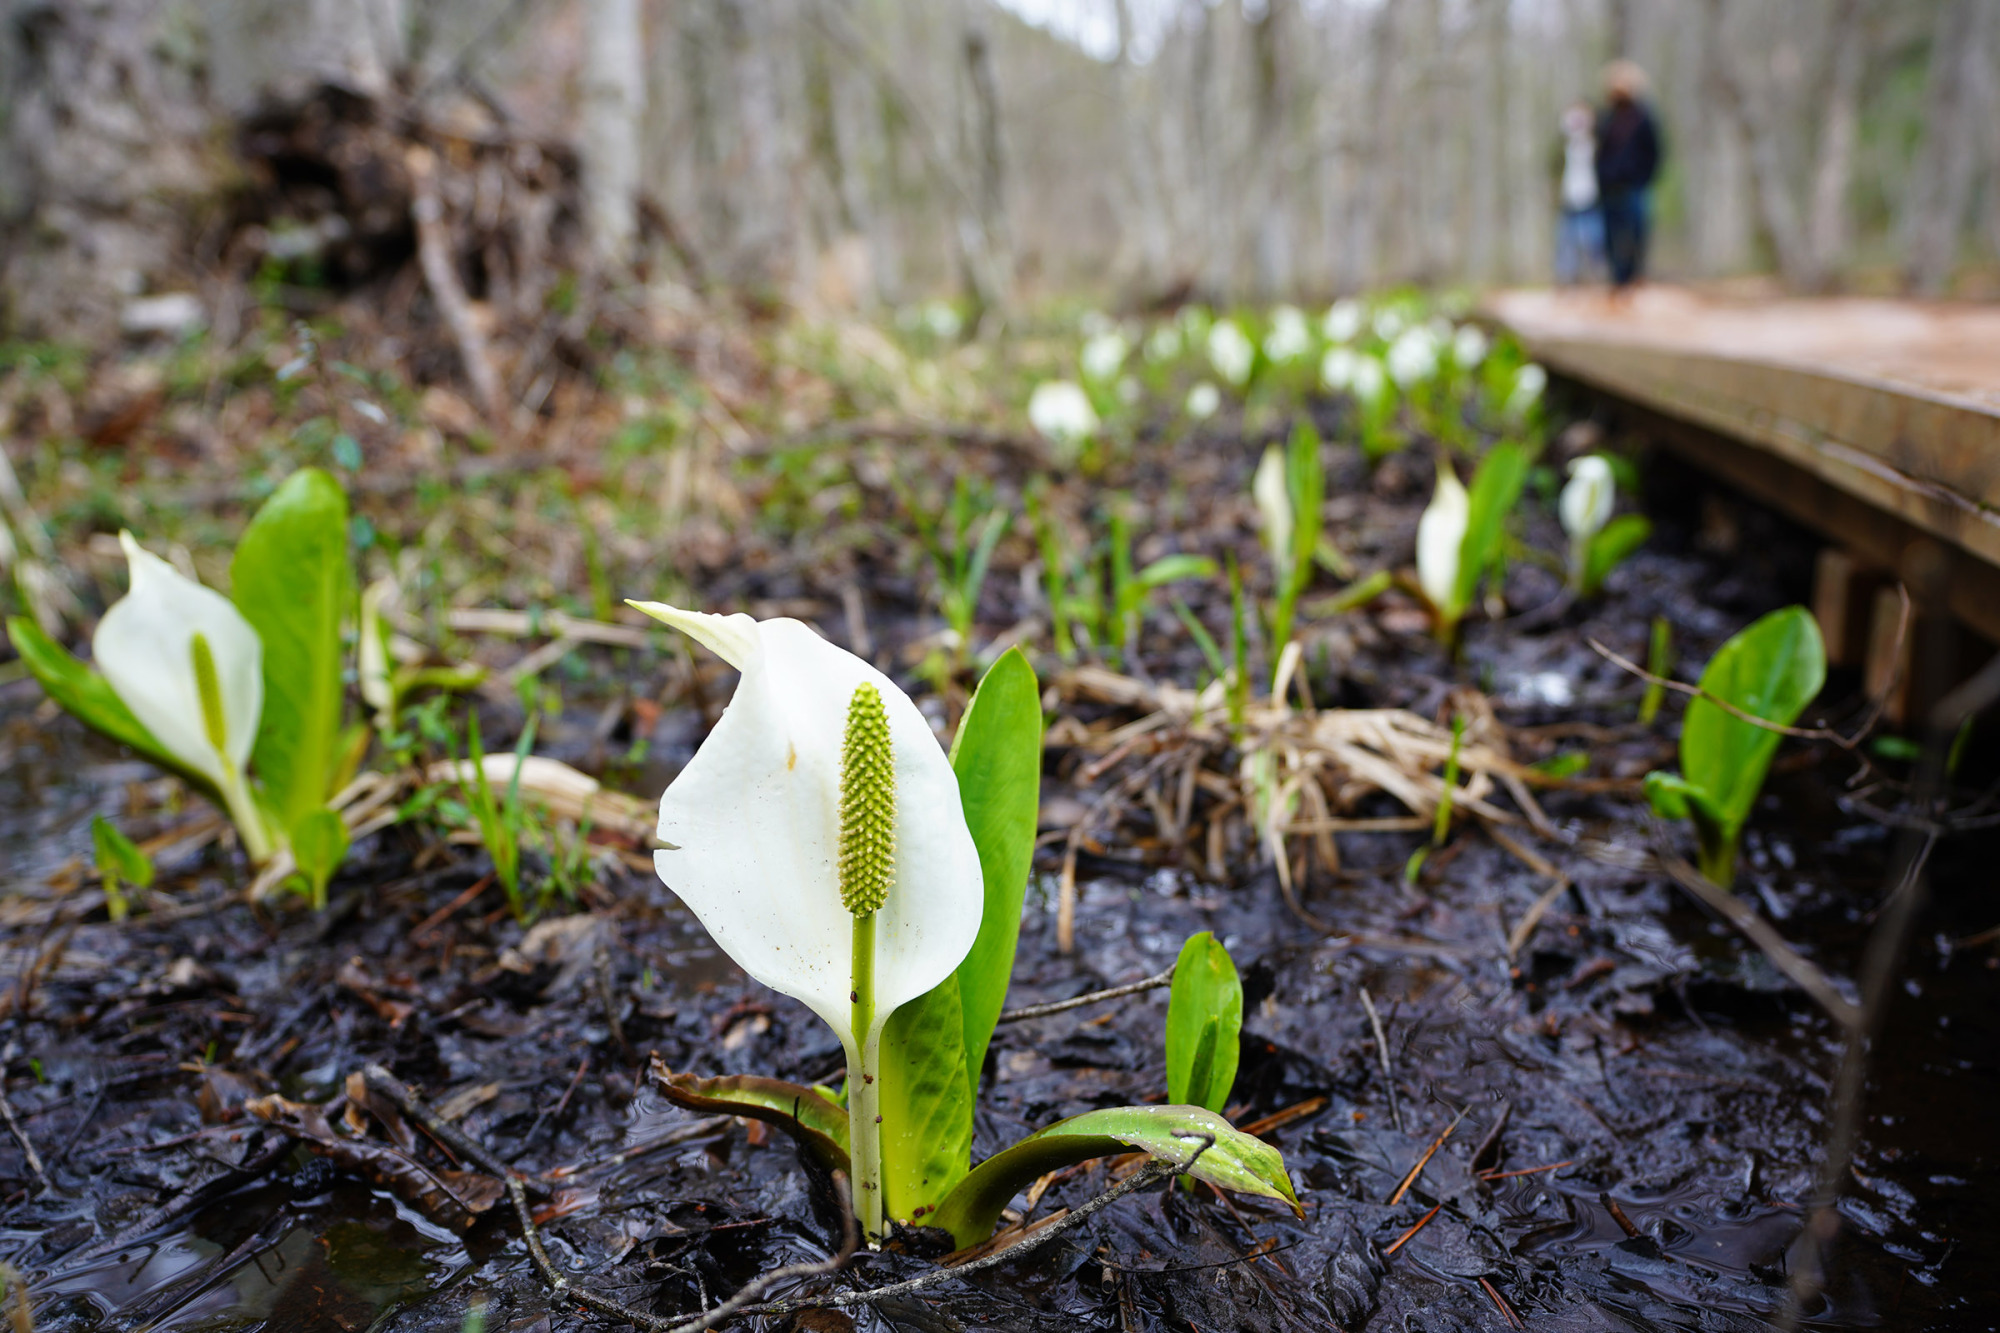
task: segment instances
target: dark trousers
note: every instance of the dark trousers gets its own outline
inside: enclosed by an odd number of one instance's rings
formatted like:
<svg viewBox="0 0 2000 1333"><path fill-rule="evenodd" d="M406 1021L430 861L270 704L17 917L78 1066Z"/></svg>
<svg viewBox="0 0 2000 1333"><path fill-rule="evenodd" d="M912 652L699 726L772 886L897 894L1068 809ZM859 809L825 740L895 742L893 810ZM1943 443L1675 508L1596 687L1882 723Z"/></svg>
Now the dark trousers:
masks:
<svg viewBox="0 0 2000 1333"><path fill-rule="evenodd" d="M1647 195L1643 190L1609 192L1601 201L1606 257L1614 286L1622 287L1629 285L1643 274L1649 227Z"/></svg>

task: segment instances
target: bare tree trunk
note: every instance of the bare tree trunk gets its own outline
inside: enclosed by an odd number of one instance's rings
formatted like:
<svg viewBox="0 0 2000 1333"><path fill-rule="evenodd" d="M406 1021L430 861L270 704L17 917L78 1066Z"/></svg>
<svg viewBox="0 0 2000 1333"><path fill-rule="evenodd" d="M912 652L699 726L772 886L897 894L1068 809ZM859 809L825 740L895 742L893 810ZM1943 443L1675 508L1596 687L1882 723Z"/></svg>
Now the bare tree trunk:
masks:
<svg viewBox="0 0 2000 1333"><path fill-rule="evenodd" d="M963 123L966 153L974 164L973 207L961 216L962 250L972 296L982 316L989 311L1004 311L1009 301L1012 279L1005 205L1005 165L1002 145L1000 107L989 42L983 28L969 16L961 34L967 95Z"/></svg>
<svg viewBox="0 0 2000 1333"><path fill-rule="evenodd" d="M1925 138L1912 184L1905 231L1909 283L1918 293L1937 294L1944 290L1956 262L1960 237L1977 169L1982 127L1974 122L1982 66L1991 71L1987 37L1993 22L1994 0L1949 0L1939 11L1931 53Z"/></svg>
<svg viewBox="0 0 2000 1333"><path fill-rule="evenodd" d="M1812 268L1822 285L1830 281L1845 256L1848 244L1848 192L1859 117L1859 96L1867 44L1861 0L1842 0L1833 18L1830 39L1832 48L1824 84L1826 92L1819 128L1819 148L1812 181L1808 242Z"/></svg>
<svg viewBox="0 0 2000 1333"><path fill-rule="evenodd" d="M585 0L580 150L587 227L593 256L599 264L614 267L629 261L637 228L637 209L642 180L639 130L645 113L645 52L639 0Z"/></svg>
<svg viewBox="0 0 2000 1333"><path fill-rule="evenodd" d="M1708 68L1720 101L1733 117L1749 146L1753 184L1759 216L1776 256L1781 272L1789 284L1809 290L1821 287L1821 277L1798 214L1787 177L1785 154L1770 110L1759 88L1754 96L1737 75L1728 53L1720 0L1707 0L1709 28Z"/></svg>
<svg viewBox="0 0 2000 1333"><path fill-rule="evenodd" d="M1137 254L1127 262L1136 270L1137 288L1149 294L1158 290L1170 279L1171 245L1168 214L1151 127L1154 119L1147 104L1144 81L1136 61L1130 0L1115 0L1120 42L1117 71L1119 137L1127 170L1121 231L1131 238Z"/></svg>

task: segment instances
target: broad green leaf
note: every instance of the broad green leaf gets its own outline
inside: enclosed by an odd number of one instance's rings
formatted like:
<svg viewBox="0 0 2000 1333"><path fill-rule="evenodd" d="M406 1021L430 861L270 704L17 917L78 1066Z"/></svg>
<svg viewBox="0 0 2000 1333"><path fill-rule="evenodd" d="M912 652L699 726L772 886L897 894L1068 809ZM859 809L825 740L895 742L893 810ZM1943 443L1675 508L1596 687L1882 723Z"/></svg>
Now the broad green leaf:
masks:
<svg viewBox="0 0 2000 1333"><path fill-rule="evenodd" d="M1225 1105L1237 1073L1243 997L1239 975L1225 948L1208 932L1201 932L1187 940L1176 963L1170 994L1165 1041L1169 1102L1196 1105L1219 1113Z"/></svg>
<svg viewBox="0 0 2000 1333"><path fill-rule="evenodd" d="M100 815L92 819L92 834L95 864L100 874L107 878L113 877L139 888L151 887L154 877L154 865L143 850L106 818Z"/></svg>
<svg viewBox="0 0 2000 1333"><path fill-rule="evenodd" d="M1586 550L1583 577L1583 588L1586 593L1594 593L1613 569L1648 540L1652 530L1651 522L1642 515L1628 514L1613 519L1592 538Z"/></svg>
<svg viewBox="0 0 2000 1333"><path fill-rule="evenodd" d="M1503 442L1494 446L1480 463L1469 489L1469 518L1462 544L1454 600L1459 607L1472 606L1479 582L1500 554L1506 521L1521 496L1531 459L1526 449L1517 443Z"/></svg>
<svg viewBox="0 0 2000 1333"><path fill-rule="evenodd" d="M223 801L211 782L171 755L118 697L105 678L47 636L30 618L17 616L7 619L9 637L25 665L41 684L47 695L66 711L115 742L127 746L157 766L174 773L219 806Z"/></svg>
<svg viewBox="0 0 2000 1333"><path fill-rule="evenodd" d="M265 696L253 763L281 826L289 828L328 799L341 761L342 664L341 625L353 596L346 499L338 484L325 471L306 467L290 476L261 508L240 540L231 565L232 598L262 640Z"/></svg>
<svg viewBox="0 0 2000 1333"><path fill-rule="evenodd" d="M309 895L315 909L325 908L327 886L349 850L350 840L347 828L339 815L330 809L321 807L310 811L293 825L290 831L290 842L295 862L308 887Z"/></svg>
<svg viewBox="0 0 2000 1333"><path fill-rule="evenodd" d="M1825 675L1824 647L1815 619L1804 607L1793 606L1766 615L1727 641L1711 660L1699 681L1702 690L1750 715L1789 727L1823 687ZM1737 719L1705 699L1695 699L1687 709L1680 744L1683 774L1691 784L1713 794L1721 817L1738 826L1747 817L1781 738L1778 732Z"/></svg>
<svg viewBox="0 0 2000 1333"><path fill-rule="evenodd" d="M1324 501L1324 470L1321 456L1322 440L1312 420L1302 417L1295 426L1287 444L1286 459L1287 492L1293 514L1289 567L1294 597L1310 580L1312 567L1322 539L1322 512Z"/></svg>
<svg viewBox="0 0 2000 1333"><path fill-rule="evenodd" d="M1001 1212L1014 1195L1045 1173L1091 1159L1136 1150L1177 1165L1193 1164L1187 1174L1225 1189L1279 1199L1303 1217L1281 1155L1275 1147L1240 1131L1211 1111L1193 1105L1126 1106L1089 1112L1054 1124L993 1156L972 1170L927 1221L949 1231L960 1248L989 1238Z"/></svg>
<svg viewBox="0 0 2000 1333"><path fill-rule="evenodd" d="M980 932L956 972L964 1033L963 1047L969 1095L975 1096L985 1054L1009 987L1038 815L1042 743L1042 719L1038 681L1024 654L1016 647L1000 657L984 676L960 725L951 754L966 820L980 857L986 899Z"/></svg>
<svg viewBox="0 0 2000 1333"><path fill-rule="evenodd" d="M889 1018L883 1034L880 1061L884 1206L888 1216L902 1222L921 1221L968 1171L973 1123L973 1091L966 1072L958 983L955 975L917 1000L902 1006Z"/></svg>
<svg viewBox="0 0 2000 1333"><path fill-rule="evenodd" d="M656 1056L650 1069L655 1086L669 1102L684 1109L709 1114L733 1115L762 1120L786 1132L829 1169L849 1170L847 1111L820 1089L779 1080L742 1075L708 1078L671 1073Z"/></svg>
<svg viewBox="0 0 2000 1333"><path fill-rule="evenodd" d="M1696 698L1687 709L1680 741L1681 775L1649 774L1646 792L1660 813L1691 818L1697 828L1702 873L1725 888L1732 882L1737 840L1762 785L1782 735L1736 717L1705 698ZM1824 648L1816 622L1804 607L1793 606L1765 615L1724 643L1704 670L1699 683L1705 694L1724 701L1746 714L1788 727L1825 684Z"/></svg>

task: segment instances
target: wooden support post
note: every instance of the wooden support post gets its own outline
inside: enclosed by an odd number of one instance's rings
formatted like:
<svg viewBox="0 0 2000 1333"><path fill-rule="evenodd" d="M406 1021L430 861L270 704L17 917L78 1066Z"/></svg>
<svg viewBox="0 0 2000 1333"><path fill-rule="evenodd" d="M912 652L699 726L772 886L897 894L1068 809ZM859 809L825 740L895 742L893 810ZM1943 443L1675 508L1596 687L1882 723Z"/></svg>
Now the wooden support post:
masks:
<svg viewBox="0 0 2000 1333"><path fill-rule="evenodd" d="M1812 608L1825 645L1828 666L1834 667L1856 666L1866 661L1876 598L1885 587L1886 577L1881 571L1867 567L1843 549L1829 546L1821 549L1817 556L1812 597Z"/></svg>

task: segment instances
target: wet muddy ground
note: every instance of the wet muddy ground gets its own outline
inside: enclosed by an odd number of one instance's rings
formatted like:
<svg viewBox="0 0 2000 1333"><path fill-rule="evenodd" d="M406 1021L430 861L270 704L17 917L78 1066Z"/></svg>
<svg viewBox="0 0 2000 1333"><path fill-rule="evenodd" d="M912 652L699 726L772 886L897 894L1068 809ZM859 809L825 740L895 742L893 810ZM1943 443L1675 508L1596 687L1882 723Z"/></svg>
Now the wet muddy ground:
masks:
<svg viewBox="0 0 2000 1333"><path fill-rule="evenodd" d="M160 851L161 888L118 925L80 875L92 813L142 809L134 834L198 825L202 810L161 808L155 775L90 739L19 680L0 688L0 835L9 845L4 953L6 1098L48 1175L44 1188L12 1135L0 1141L0 1255L21 1274L42 1330L553 1330L594 1325L543 1287L503 1198L460 1177L458 1211L420 1204L369 1162L318 1154L243 1117L244 1101L273 1091L369 1129L368 1143L392 1143L398 1118L364 1113L356 1071L377 1061L504 1162L553 1182L537 1211L555 1264L609 1296L664 1315L692 1314L766 1268L835 1249L838 1221L784 1139L672 1109L644 1085L648 1052L675 1068L816 1080L838 1075L839 1045L804 1008L746 981L651 874L627 865L530 931L487 889L484 853L391 829L357 850L323 915L240 903L241 869L215 845ZM1220 882L1159 838L1141 809L1099 830L1079 855L1075 953L1054 941L1063 831L1095 796L1084 755L1056 743L1045 762L1044 847L1031 885L1012 1003L1062 998L1159 972L1193 931L1215 930L1243 970L1248 996L1234 1120L1268 1121L1300 1187L1305 1222L1254 1201L1168 1187L1126 1200L1024 1261L855 1316L857 1324L904 1329L1747 1329L1768 1327L1783 1298L1830 1108L1840 1034L1754 950L1649 867L1654 830L1631 786L1543 796L1563 839L1536 844L1569 881L1512 959L1507 940L1550 882L1471 827L1404 883L1416 832L1339 834L1343 873L1301 886L1318 931L1285 906L1271 870L1233 856ZM1999 954L1971 940L2000 920L1991 871L2000 838L1973 833L1945 843L1873 1072L1866 1125L1815 1327L1968 1330L2000 1326ZM1671 758L1671 730L1634 724L1639 687L1588 650L1589 635L1637 657L1654 613L1674 620L1683 676L1753 615L1802 596L1810 540L1661 463L1648 492L1660 533L1595 606L1550 613L1557 576L1517 563L1505 621L1472 625L1463 662L1448 663L1396 599L1327 623L1309 662L1316 699L1437 712L1453 683L1483 689L1525 759L1586 745L1595 776L1630 780ZM1853 759L1827 747L1789 747L1751 829L1738 890L1833 977L1854 976L1895 838L1842 800ZM1065 1114L1163 1096L1163 992L1001 1027L989 1060L974 1157ZM1430 471L1421 455L1393 459L1370 479L1349 452L1330 449L1335 538L1361 565L1404 560ZM626 681L680 680L677 653L584 650L597 690L574 689L544 752L602 763L605 708ZM842 604L796 567L748 560L717 576L714 601L784 599L844 643ZM650 796L688 756L730 685L725 672L649 717L654 749L632 788ZM906 582L861 562L880 655L931 629ZM1216 505L1193 504L1188 547L1224 530L1257 449L1209 444ZM1025 592L997 571L979 617L988 634L1019 620ZM1160 629L1141 666L1160 678L1192 676L1192 648ZM1104 1163L1053 1182L1038 1210L1085 1202L1110 1180ZM929 1265L885 1254L833 1281L875 1284ZM401 1124L410 1153L436 1173L463 1167L422 1130ZM1065 712L1100 729L1136 714L1079 702ZM1385 1203L1425 1150L1457 1123L1400 1202ZM1385 1076L1362 990L1381 1014L1390 1063ZM1157 510L1167 467L1130 483ZM643 715L627 713L607 735L622 746ZM840 1329L846 1317L818 1312L795 1327Z"/></svg>

